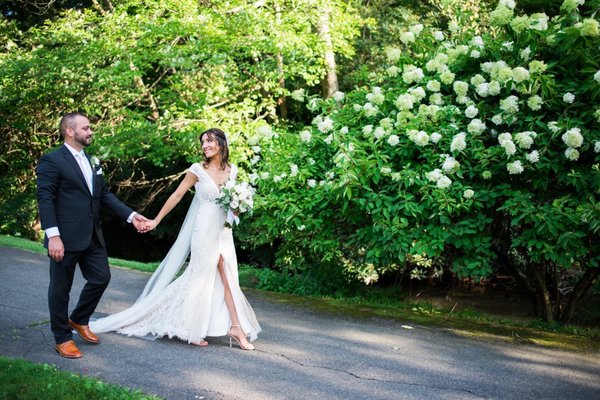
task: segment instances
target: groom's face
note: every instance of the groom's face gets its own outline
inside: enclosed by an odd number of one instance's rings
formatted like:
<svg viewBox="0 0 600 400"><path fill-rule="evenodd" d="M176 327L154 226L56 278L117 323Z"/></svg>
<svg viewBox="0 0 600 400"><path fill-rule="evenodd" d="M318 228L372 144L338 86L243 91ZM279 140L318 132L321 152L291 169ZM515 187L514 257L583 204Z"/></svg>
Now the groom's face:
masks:
<svg viewBox="0 0 600 400"><path fill-rule="evenodd" d="M89 120L85 117L81 116L77 116L74 120L72 126L68 128L68 133L72 138L72 140L77 147L84 148L90 145L92 140L93 132Z"/></svg>

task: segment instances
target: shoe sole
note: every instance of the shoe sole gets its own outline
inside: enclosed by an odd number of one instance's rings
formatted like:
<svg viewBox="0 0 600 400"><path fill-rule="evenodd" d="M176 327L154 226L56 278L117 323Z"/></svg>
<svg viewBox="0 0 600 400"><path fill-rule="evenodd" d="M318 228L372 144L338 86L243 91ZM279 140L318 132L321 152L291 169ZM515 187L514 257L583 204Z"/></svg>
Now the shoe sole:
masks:
<svg viewBox="0 0 600 400"><path fill-rule="evenodd" d="M61 357L71 359L77 359L82 357L82 355L76 356L69 356L62 353L57 349L55 347L55 350Z"/></svg>

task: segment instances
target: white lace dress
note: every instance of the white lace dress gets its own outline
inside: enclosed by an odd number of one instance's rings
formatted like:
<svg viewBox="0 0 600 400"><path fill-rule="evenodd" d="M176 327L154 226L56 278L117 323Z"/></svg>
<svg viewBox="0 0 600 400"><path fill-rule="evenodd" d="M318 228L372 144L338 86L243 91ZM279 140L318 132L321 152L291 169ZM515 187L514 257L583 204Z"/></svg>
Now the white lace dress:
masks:
<svg viewBox="0 0 600 400"><path fill-rule="evenodd" d="M141 297L129 308L101 319L90 321L90 329L97 333L116 331L125 335L143 337L147 336L177 338L190 342L197 342L208 336L224 336L232 324L224 299L224 286L217 268L220 255L224 260L224 268L241 326L252 342L261 330L253 310L239 287L237 259L231 229L224 227L226 212L216 202L220 189L204 169L196 162L188 170L197 176L198 181L195 185L195 198L185 223L189 222L187 251L178 250L183 256L180 260L185 260L187 252L191 250L188 266L179 277L158 287L154 287L146 294L151 283L161 271L157 270L149 282ZM229 179L236 180L237 168L232 166ZM169 258L177 245L177 241L161 265L162 266ZM184 227L181 228L180 237L184 234ZM189 215L193 210L195 215Z"/></svg>

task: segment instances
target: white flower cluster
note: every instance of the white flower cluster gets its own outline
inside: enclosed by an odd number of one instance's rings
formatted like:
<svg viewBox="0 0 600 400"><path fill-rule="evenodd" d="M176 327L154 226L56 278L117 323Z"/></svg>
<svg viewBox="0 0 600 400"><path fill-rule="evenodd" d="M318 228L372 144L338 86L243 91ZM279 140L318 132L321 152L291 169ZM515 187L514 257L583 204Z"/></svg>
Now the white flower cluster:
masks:
<svg viewBox="0 0 600 400"><path fill-rule="evenodd" d="M418 146L422 147L427 145L429 141L429 135L424 131L412 130L410 130L406 133L408 134L408 138Z"/></svg>
<svg viewBox="0 0 600 400"><path fill-rule="evenodd" d="M315 124L316 125L318 130L323 133L327 133L333 129L333 120L329 117L327 116L324 118L320 115L313 119L313 124ZM307 139L310 140L310 138ZM304 138L303 141L305 141Z"/></svg>
<svg viewBox="0 0 600 400"><path fill-rule="evenodd" d="M519 147L523 149L529 149L537 136L536 132L530 131L523 131L525 132L520 132L516 134L515 133L514 140Z"/></svg>
<svg viewBox="0 0 600 400"><path fill-rule="evenodd" d="M407 65L404 69L402 77L403 81L407 84L415 83L419 82L424 78L424 74L421 68L419 68L413 65Z"/></svg>
<svg viewBox="0 0 600 400"><path fill-rule="evenodd" d="M584 138L579 128L575 127L568 130L561 137L563 141L568 147L565 151L565 156L568 160L575 161L579 159L579 151L577 150L583 143Z"/></svg>
<svg viewBox="0 0 600 400"><path fill-rule="evenodd" d="M440 169L434 169L434 170L425 174L427 179L432 182L435 182L437 187L443 189L445 189L449 187L452 183L452 181L445 175L444 175Z"/></svg>
<svg viewBox="0 0 600 400"><path fill-rule="evenodd" d="M510 175L511 174L519 174L523 172L524 170L521 161L517 160L513 162L507 164L507 169Z"/></svg>
<svg viewBox="0 0 600 400"><path fill-rule="evenodd" d="M516 147L512 139L512 135L510 133L506 132L504 133L503 133L498 136L498 140L500 144L504 149L507 156L515 155L516 151Z"/></svg>
<svg viewBox="0 0 600 400"><path fill-rule="evenodd" d="M384 102L385 98L383 94L382 89L379 87L374 87L371 92L366 95L366 99L370 102L376 105L380 105Z"/></svg>
<svg viewBox="0 0 600 400"><path fill-rule="evenodd" d="M244 213L252 210L253 204L254 189L246 182L240 182L228 181L221 190L219 197L217 199L217 203L221 205L226 210L232 209L231 210L237 213Z"/></svg>
<svg viewBox="0 0 600 400"><path fill-rule="evenodd" d="M451 144L450 150L453 152L458 151L458 152L463 151L466 147L466 134L465 132L461 132L453 137Z"/></svg>

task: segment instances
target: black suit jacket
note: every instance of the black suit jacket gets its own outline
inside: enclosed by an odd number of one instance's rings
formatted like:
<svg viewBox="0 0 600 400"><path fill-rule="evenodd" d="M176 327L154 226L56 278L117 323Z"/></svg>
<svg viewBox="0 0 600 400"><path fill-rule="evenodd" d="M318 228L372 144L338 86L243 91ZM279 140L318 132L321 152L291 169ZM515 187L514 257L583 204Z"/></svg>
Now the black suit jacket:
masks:
<svg viewBox="0 0 600 400"><path fill-rule="evenodd" d="M107 208L121 219L126 220L133 210L126 206L113 194L107 188L100 170L96 167L92 167L93 173L93 195L91 194L77 161L65 145L41 157L36 170L37 176L37 196L42 230L55 226L59 228L61 237L66 251L81 251L87 248L95 231L101 244L105 246L100 220L100 211L102 206ZM44 241L44 246L49 245L47 236Z"/></svg>

